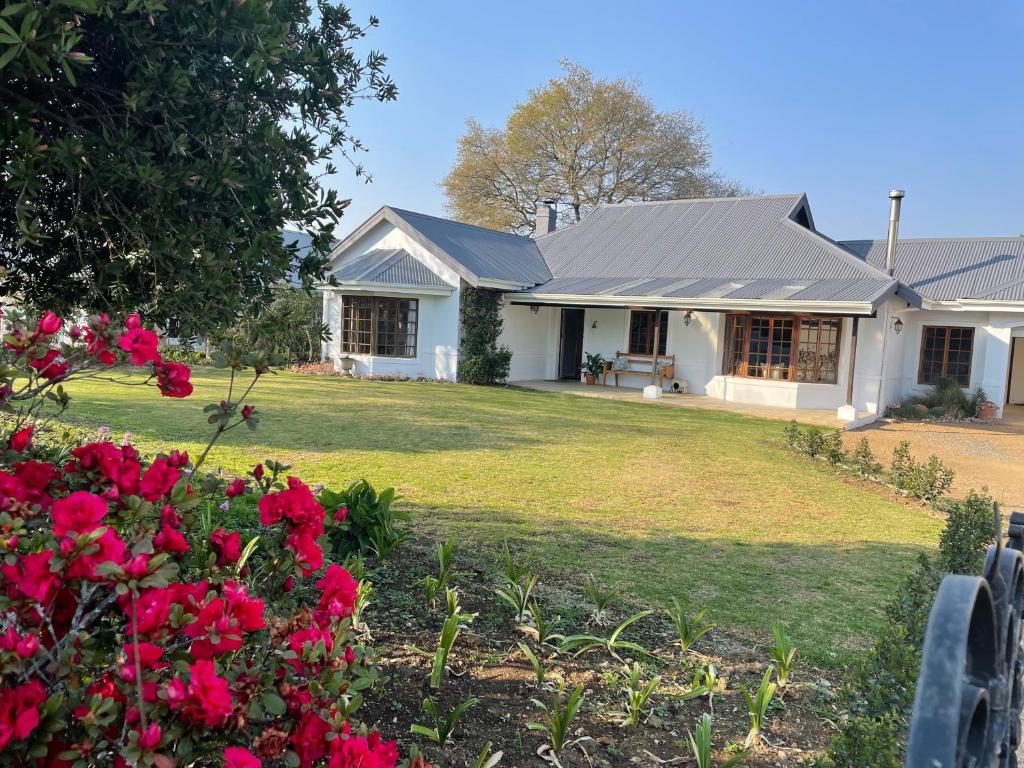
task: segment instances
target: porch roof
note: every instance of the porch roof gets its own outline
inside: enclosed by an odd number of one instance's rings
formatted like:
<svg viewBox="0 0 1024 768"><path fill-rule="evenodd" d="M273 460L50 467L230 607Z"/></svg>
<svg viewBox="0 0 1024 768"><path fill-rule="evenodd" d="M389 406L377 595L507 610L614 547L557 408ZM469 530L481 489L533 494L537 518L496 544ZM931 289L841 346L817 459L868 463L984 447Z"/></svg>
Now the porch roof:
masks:
<svg viewBox="0 0 1024 768"><path fill-rule="evenodd" d="M333 277L341 287L349 287L378 288L384 290L391 288L422 289L433 291L441 290L452 291L455 287L448 284L421 262L402 249L373 249L345 264L333 273Z"/></svg>

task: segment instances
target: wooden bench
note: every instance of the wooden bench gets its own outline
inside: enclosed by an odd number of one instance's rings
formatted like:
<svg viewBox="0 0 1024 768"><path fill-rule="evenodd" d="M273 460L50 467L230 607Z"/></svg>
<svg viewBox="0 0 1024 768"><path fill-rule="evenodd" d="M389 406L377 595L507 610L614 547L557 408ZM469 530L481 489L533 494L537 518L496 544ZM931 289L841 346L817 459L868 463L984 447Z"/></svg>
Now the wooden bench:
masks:
<svg viewBox="0 0 1024 768"><path fill-rule="evenodd" d="M659 355L633 354L616 351L615 360L625 360L628 367L624 369L617 369L613 367L615 361L605 361L602 384L606 386L609 373L614 375L615 386L619 387L619 376L646 376L653 384L656 379L659 386L663 387L665 380L674 380L675 355ZM634 366L647 366L645 370ZM656 368L658 373L653 373Z"/></svg>

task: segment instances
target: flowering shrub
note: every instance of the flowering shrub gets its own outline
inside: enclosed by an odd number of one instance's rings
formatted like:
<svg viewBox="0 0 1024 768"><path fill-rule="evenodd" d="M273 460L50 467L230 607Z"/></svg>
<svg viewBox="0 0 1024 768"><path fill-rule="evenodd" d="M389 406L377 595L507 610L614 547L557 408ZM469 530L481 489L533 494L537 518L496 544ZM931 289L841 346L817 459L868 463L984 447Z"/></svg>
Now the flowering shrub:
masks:
<svg viewBox="0 0 1024 768"><path fill-rule="evenodd" d="M12 332L3 340L8 362L0 371L0 396L13 421L0 455L0 764L41 766L216 765L244 768L265 765L390 768L398 763L397 746L354 720L362 694L376 679L351 628L359 583L341 565L325 564L320 541L346 518L343 506L328 516L314 492L296 477L281 478L282 466L258 464L248 478L225 483L196 473L220 435L243 424L254 427L258 414L245 400L257 380L271 369L269 359L229 350L221 362L232 370L228 399L206 407L215 434L197 461L176 450L146 460L131 444L99 440L66 450L34 443L32 422L46 413L46 403L62 411L69 399L60 384L79 375L97 375L119 363L144 368L164 396L185 398L192 390L187 366L160 358L156 335L132 315L117 327L103 314L66 330L61 319L48 312L33 322L14 315ZM262 530L245 542L237 531L212 526L213 511L228 499L257 498ZM233 400L237 377L251 369L253 381Z"/></svg>

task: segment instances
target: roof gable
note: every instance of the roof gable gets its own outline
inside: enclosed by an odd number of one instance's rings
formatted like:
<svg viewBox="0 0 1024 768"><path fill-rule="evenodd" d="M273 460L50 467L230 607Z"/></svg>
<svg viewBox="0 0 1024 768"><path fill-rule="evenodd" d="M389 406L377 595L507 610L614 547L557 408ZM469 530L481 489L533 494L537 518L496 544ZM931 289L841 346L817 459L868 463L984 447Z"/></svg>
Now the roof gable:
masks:
<svg viewBox="0 0 1024 768"><path fill-rule="evenodd" d="M370 250L358 257L344 263L332 276L341 283L358 283L384 286L396 286L452 289L452 287L425 265L403 249L391 249L379 248Z"/></svg>

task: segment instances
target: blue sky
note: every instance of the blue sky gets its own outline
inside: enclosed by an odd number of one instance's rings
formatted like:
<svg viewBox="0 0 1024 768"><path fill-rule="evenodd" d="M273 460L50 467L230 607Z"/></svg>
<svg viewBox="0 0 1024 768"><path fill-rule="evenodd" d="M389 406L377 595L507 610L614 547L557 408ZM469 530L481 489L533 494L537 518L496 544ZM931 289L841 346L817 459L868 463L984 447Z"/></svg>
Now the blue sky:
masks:
<svg viewBox="0 0 1024 768"><path fill-rule="evenodd" d="M649 2L414 2L410 0L350 0L357 19L376 14L382 22L365 43L387 54L400 93L397 103L361 103L350 113L352 130L370 149L359 158L375 180L365 186L342 164L332 184L354 201L335 234L348 232L384 203L443 216L444 195L438 184L450 167L467 117L498 127L528 90L559 74L558 60L566 57L589 67L600 77L635 76L660 110L688 109L706 124L717 170L764 193L807 192L818 228L837 239L885 236L890 187L906 188L901 234L908 236L1000 236L1024 234L1024 3L1001 0L978 2Z"/></svg>

